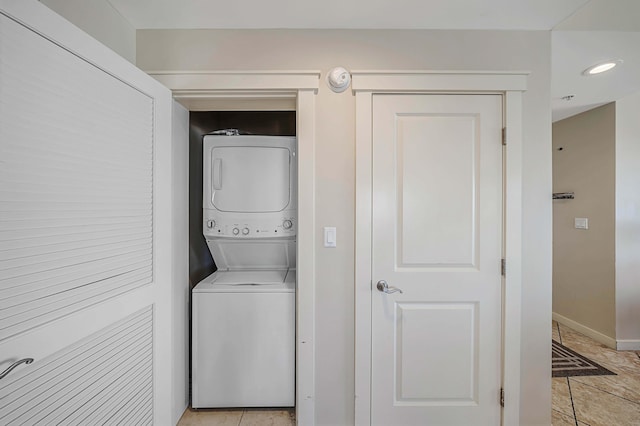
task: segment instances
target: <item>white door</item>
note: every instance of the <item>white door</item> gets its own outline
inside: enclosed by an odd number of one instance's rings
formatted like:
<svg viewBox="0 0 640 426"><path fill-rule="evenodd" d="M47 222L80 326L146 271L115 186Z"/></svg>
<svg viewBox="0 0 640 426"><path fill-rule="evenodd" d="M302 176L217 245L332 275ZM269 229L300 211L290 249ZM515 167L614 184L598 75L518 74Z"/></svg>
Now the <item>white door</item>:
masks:
<svg viewBox="0 0 640 426"><path fill-rule="evenodd" d="M502 234L502 97L498 95L373 95L373 217L371 423L377 425L499 425L501 416L499 398L501 382L501 276Z"/></svg>
<svg viewBox="0 0 640 426"><path fill-rule="evenodd" d="M172 199L171 126L171 92L36 1L0 1L0 205L0 372L21 360L35 361L19 363L0 383L0 424L175 424L172 367L172 329L186 323L186 318L172 318L172 278L176 279L171 247L183 245L172 234L176 221Z"/></svg>

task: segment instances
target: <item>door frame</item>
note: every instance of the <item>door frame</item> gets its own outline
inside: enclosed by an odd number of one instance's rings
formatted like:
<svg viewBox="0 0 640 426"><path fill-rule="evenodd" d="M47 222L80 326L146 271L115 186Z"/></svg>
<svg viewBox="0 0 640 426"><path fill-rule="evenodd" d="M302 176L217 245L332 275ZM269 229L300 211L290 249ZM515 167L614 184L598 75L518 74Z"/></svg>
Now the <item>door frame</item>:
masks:
<svg viewBox="0 0 640 426"><path fill-rule="evenodd" d="M504 152L503 188L504 198L503 238L507 263L507 272L503 278L502 383L505 390L505 403L502 412L502 425L519 424L520 388L520 326L522 272L521 265L522 227L522 94L526 89L527 72L426 71L352 71L352 90L356 99L356 168L355 283L355 425L371 425L371 373L372 329L371 325L372 275L372 153L373 133L372 118L373 96L377 94L501 94L503 98L503 122L506 129L506 148Z"/></svg>
<svg viewBox="0 0 640 426"><path fill-rule="evenodd" d="M172 91L174 99L190 110L197 111L218 110L227 103L239 109L296 109L296 120L298 171L298 207L296 316L296 416L298 424L311 425L315 424L315 306L314 302L315 286L315 105L320 79L320 71L148 71L150 75Z"/></svg>

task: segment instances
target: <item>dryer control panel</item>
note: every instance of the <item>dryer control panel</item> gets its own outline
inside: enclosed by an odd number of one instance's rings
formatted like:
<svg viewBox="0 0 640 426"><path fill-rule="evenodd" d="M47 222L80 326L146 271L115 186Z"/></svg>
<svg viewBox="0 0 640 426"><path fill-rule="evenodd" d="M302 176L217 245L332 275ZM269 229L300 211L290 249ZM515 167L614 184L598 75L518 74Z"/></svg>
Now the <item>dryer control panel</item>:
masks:
<svg viewBox="0 0 640 426"><path fill-rule="evenodd" d="M217 212L212 212L205 210L203 220L203 233L206 238L219 237L242 238L263 238L288 237L296 235L296 220L291 211L276 216L272 214L261 217L246 217L247 215L236 214L232 216L230 215L222 215Z"/></svg>

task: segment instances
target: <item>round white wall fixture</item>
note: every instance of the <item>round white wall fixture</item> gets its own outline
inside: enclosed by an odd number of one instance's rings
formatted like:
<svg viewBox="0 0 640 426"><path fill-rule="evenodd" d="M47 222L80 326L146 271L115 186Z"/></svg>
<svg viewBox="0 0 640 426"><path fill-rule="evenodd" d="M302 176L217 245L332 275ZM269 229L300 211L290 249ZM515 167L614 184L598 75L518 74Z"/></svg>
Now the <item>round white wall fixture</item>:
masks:
<svg viewBox="0 0 640 426"><path fill-rule="evenodd" d="M344 92L349 86L351 79L350 73L346 69L342 67L336 67L328 72L327 77L327 82L330 89L335 92L338 93Z"/></svg>

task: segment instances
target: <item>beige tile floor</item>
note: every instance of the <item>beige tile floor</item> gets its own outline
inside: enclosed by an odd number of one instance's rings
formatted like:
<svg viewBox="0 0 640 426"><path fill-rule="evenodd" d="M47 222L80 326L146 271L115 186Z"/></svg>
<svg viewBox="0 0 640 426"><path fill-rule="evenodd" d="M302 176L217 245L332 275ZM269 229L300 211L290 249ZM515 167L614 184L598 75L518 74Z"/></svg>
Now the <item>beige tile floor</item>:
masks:
<svg viewBox="0 0 640 426"><path fill-rule="evenodd" d="M552 426L640 426L640 352L626 351L615 351L577 332L554 321L552 332L555 340L583 355L617 374L616 376L581 376L552 379Z"/></svg>
<svg viewBox="0 0 640 426"><path fill-rule="evenodd" d="M295 409L202 409L196 410L189 408L185 412L178 423L178 426L295 426Z"/></svg>

